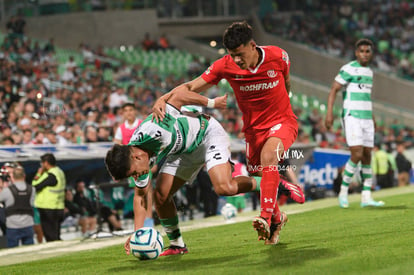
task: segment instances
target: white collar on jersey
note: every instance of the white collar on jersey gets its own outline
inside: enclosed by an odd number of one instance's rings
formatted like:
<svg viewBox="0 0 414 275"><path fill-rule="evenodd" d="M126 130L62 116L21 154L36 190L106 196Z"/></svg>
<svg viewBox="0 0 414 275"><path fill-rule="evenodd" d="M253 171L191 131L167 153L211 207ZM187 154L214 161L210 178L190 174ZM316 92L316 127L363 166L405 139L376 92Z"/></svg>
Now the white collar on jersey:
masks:
<svg viewBox="0 0 414 275"><path fill-rule="evenodd" d="M262 54L261 58L262 56L261 60L255 68L255 69L252 70L249 66L248 70L252 73L256 73L261 65L264 61L265 57L265 51L259 46L257 46L257 50L258 48L261 52Z"/></svg>

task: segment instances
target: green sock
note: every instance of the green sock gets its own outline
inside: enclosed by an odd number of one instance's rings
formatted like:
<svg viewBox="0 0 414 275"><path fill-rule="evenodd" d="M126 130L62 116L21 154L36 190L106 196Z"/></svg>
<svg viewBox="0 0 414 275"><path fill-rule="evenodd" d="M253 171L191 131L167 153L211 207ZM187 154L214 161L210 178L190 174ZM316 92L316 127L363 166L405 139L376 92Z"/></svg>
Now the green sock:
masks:
<svg viewBox="0 0 414 275"><path fill-rule="evenodd" d="M260 185L262 178L263 177L254 176L252 177L256 180L257 184L255 191L260 191Z"/></svg>
<svg viewBox="0 0 414 275"><path fill-rule="evenodd" d="M181 237L181 233L178 224L179 222L178 215L174 216L176 217L164 219L160 219L160 222L164 229L166 233L168 238L170 241L175 240Z"/></svg>
<svg viewBox="0 0 414 275"><path fill-rule="evenodd" d="M361 173L363 184L363 190L371 190L372 184L372 170L371 165L363 165L365 164L361 165L362 169Z"/></svg>

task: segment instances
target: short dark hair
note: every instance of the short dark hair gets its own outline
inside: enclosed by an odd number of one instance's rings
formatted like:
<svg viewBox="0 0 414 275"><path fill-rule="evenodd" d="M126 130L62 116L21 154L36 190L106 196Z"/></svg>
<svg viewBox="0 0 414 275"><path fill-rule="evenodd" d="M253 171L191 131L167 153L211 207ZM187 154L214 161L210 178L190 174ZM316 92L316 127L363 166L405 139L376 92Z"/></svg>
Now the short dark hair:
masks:
<svg viewBox="0 0 414 275"><path fill-rule="evenodd" d="M242 45L245 45L252 40L252 27L245 21L241 21L243 22L235 22L230 25L225 31L223 35L223 44L226 49L233 50L237 48Z"/></svg>
<svg viewBox="0 0 414 275"><path fill-rule="evenodd" d="M362 38L360 39L355 43L355 47L356 49L360 46L364 45L371 46L372 50L374 46L372 41L369 39L366 38Z"/></svg>
<svg viewBox="0 0 414 275"><path fill-rule="evenodd" d="M116 180L123 179L127 177L127 172L130 168L131 164L130 156L131 152L130 146L115 144L107 153L105 159L105 164L108 171L112 177Z"/></svg>
<svg viewBox="0 0 414 275"><path fill-rule="evenodd" d="M128 103L124 103L122 106L122 110L123 109L126 107L131 107L135 109L135 105L133 103L129 102L127 102Z"/></svg>
<svg viewBox="0 0 414 275"><path fill-rule="evenodd" d="M42 155L40 158L42 162L48 162L50 165L55 166L56 164L56 159L54 155L50 153L45 153L47 154Z"/></svg>

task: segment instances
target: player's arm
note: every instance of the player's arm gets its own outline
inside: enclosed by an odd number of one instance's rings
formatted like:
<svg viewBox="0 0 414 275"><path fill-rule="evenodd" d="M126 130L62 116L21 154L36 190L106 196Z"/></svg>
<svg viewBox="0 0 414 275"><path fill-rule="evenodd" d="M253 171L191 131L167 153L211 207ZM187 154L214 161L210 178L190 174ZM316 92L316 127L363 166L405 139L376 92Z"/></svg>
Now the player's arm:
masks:
<svg viewBox="0 0 414 275"><path fill-rule="evenodd" d="M134 216L134 229L135 231L142 227L143 227L146 216L145 197L147 193L149 187L147 186L148 187L142 189L137 187L135 187L133 204Z"/></svg>
<svg viewBox="0 0 414 275"><path fill-rule="evenodd" d="M197 94L204 91L213 86L207 82L200 76L193 80L182 84L178 86L166 94L157 99L152 109L154 118L157 122L163 119L165 114L165 105L167 102L170 103L176 107L180 107L183 105L196 105L207 106L208 98ZM174 99L176 101L170 101Z"/></svg>
<svg viewBox="0 0 414 275"><path fill-rule="evenodd" d="M133 210L134 212L134 231L138 230L139 228L143 227L145 221L146 215L146 211L145 202L148 189L148 185L146 188L141 189L137 187L134 188ZM129 236L124 245L125 252L128 256L130 253L130 238Z"/></svg>
<svg viewBox="0 0 414 275"><path fill-rule="evenodd" d="M336 94L342 89L342 85L336 81L334 81L331 87L330 92L328 98L327 107L327 111L325 121L325 125L327 129L330 129L332 127L333 121L333 108L336 97Z"/></svg>

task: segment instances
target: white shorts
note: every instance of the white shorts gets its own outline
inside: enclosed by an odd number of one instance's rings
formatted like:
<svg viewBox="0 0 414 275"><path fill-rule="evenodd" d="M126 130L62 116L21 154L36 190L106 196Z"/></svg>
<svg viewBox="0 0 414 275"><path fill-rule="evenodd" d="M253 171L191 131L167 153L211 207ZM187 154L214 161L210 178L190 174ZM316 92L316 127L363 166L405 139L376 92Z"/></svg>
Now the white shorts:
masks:
<svg viewBox="0 0 414 275"><path fill-rule="evenodd" d="M203 140L199 147L192 152L178 155L172 155L168 156L164 164L161 168L160 173L164 173L172 175L191 183L196 177L201 168L206 164L207 171L215 166L228 162L230 158L230 140L228 135L218 121L213 118L210 118L208 127Z"/></svg>
<svg viewBox="0 0 414 275"><path fill-rule="evenodd" d="M374 144L374 136L375 134L374 123L372 119L361 119L350 116L346 116L343 120L344 127L346 140L349 147L356 146L361 146L373 148Z"/></svg>

